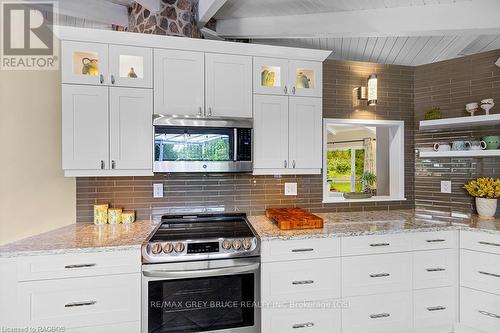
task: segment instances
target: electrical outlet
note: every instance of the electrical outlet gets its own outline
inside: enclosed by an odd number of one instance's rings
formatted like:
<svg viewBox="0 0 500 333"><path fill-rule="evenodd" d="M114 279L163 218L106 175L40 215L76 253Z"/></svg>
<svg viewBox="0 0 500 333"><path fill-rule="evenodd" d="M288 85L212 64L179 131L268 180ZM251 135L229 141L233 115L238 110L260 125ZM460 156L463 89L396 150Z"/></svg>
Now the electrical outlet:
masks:
<svg viewBox="0 0 500 333"><path fill-rule="evenodd" d="M297 183L285 183L285 195L289 196L293 195L297 195Z"/></svg>
<svg viewBox="0 0 500 333"><path fill-rule="evenodd" d="M451 189L452 185L451 186L451 181L441 181L441 193L451 193Z"/></svg>
<svg viewBox="0 0 500 333"><path fill-rule="evenodd" d="M161 183L157 183L153 184L153 197L156 198L162 198L163 196L163 184Z"/></svg>

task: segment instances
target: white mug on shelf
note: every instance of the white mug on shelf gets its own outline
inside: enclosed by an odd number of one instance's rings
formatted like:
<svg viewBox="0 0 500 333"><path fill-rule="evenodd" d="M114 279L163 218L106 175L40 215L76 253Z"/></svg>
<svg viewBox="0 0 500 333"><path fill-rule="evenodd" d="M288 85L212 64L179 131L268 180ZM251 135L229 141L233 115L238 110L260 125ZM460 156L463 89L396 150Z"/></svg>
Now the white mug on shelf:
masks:
<svg viewBox="0 0 500 333"><path fill-rule="evenodd" d="M434 150L437 151L450 151L451 149L451 147L449 143L435 143L433 147Z"/></svg>
<svg viewBox="0 0 500 333"><path fill-rule="evenodd" d="M476 140L470 140L472 141L467 141L466 145L468 150L482 150L486 149L486 144L484 141Z"/></svg>

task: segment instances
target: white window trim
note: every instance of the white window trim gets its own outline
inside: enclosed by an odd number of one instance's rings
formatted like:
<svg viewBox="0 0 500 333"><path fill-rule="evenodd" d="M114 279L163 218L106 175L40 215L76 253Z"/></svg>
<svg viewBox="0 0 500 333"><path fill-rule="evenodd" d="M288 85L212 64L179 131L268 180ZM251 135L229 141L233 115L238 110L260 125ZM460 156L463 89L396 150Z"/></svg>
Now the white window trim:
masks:
<svg viewBox="0 0 500 333"><path fill-rule="evenodd" d="M323 177L323 203L362 202L385 201L401 201L406 200L404 193L404 175L405 171L404 162L404 121L390 120L339 119L335 118L323 118L323 167L322 171ZM328 132L327 128L329 124L344 124L359 125L381 127L388 127L392 129L392 138L389 149L390 163L390 196L377 196L367 199L346 199L342 196L332 196L327 181L327 148Z"/></svg>

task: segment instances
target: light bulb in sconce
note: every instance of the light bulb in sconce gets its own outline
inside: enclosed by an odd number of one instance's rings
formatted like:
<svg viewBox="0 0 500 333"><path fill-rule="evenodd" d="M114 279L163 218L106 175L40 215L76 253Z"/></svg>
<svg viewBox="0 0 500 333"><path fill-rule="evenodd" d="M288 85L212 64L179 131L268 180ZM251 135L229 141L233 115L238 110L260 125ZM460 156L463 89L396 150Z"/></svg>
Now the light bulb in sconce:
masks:
<svg viewBox="0 0 500 333"><path fill-rule="evenodd" d="M496 66L500 67L500 57L495 63Z"/></svg>
<svg viewBox="0 0 500 333"><path fill-rule="evenodd" d="M377 104L377 75L375 74L371 74L368 79L368 88L367 86L368 93L368 104L369 106L373 106Z"/></svg>

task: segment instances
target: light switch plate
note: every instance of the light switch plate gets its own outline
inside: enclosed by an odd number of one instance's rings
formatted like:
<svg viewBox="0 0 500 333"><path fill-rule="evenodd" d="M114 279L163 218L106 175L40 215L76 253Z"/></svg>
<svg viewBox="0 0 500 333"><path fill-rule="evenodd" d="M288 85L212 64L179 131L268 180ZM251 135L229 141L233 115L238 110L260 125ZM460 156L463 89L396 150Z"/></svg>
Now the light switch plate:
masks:
<svg viewBox="0 0 500 333"><path fill-rule="evenodd" d="M289 196L293 195L297 195L297 183L285 183L285 195Z"/></svg>
<svg viewBox="0 0 500 333"><path fill-rule="evenodd" d="M441 181L441 193L451 193L451 181Z"/></svg>
<svg viewBox="0 0 500 333"><path fill-rule="evenodd" d="M157 183L153 184L153 197L156 198L162 198L163 196L163 184L161 183Z"/></svg>

